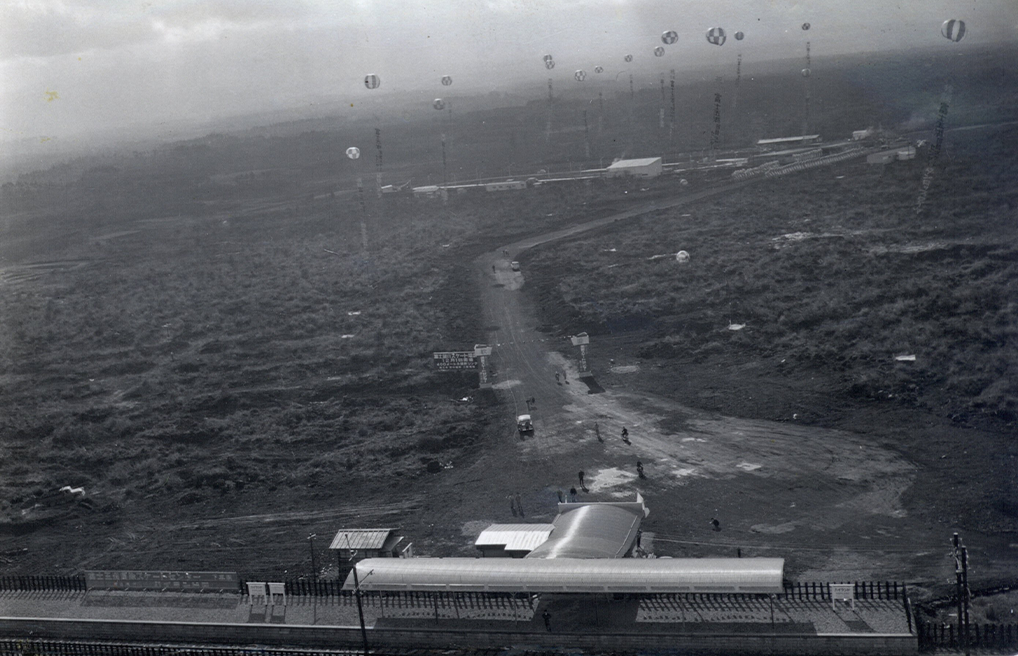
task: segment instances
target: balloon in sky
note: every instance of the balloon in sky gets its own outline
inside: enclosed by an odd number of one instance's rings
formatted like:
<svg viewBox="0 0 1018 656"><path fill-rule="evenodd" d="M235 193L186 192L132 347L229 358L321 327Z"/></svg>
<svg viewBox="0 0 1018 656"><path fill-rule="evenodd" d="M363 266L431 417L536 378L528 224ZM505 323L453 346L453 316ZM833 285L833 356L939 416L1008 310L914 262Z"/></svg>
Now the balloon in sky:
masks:
<svg viewBox="0 0 1018 656"><path fill-rule="evenodd" d="M810 29L810 23L806 22L807 23L803 23L801 29L805 31Z"/></svg>
<svg viewBox="0 0 1018 656"><path fill-rule="evenodd" d="M553 60L549 60L545 62L545 64L546 68L550 70L554 68L555 67L555 63Z"/></svg>
<svg viewBox="0 0 1018 656"><path fill-rule="evenodd" d="M451 76L447 75L446 75L441 78L441 82L443 86L449 86L452 84L452 80Z"/></svg>
<svg viewBox="0 0 1018 656"><path fill-rule="evenodd" d="M663 56L665 51L663 47L659 46L657 46L654 50L654 55L658 57L662 57Z"/></svg>
<svg viewBox="0 0 1018 656"><path fill-rule="evenodd" d="M437 110L441 110L445 108L445 102L440 98L436 98L433 102L433 107Z"/></svg>
<svg viewBox="0 0 1018 656"><path fill-rule="evenodd" d="M626 54L628 55L625 55L624 60L627 62L632 62L633 58L634 57L630 54Z"/></svg>
<svg viewBox="0 0 1018 656"><path fill-rule="evenodd" d="M543 61L548 62L553 60L553 59L552 55L548 54L547 54L543 56Z"/></svg>
<svg viewBox="0 0 1018 656"><path fill-rule="evenodd" d="M735 39L739 41L743 40L744 36L744 32L739 31L734 34Z"/></svg>
<svg viewBox="0 0 1018 656"><path fill-rule="evenodd" d="M941 29L942 35L946 38L952 41L957 42L961 41L965 34L965 23L960 20L951 19L944 22Z"/></svg>
<svg viewBox="0 0 1018 656"><path fill-rule="evenodd" d="M661 35L661 39L663 43L668 44L672 44L676 43L678 39L678 35L676 31L672 30L668 30Z"/></svg>
<svg viewBox="0 0 1018 656"><path fill-rule="evenodd" d="M351 159L358 159L360 155L360 150L356 147L349 147L346 151L347 157Z"/></svg>
<svg viewBox="0 0 1018 656"><path fill-rule="evenodd" d="M373 74L369 74L365 76L364 81L365 86L369 89L377 89L380 85L380 79L377 75Z"/></svg>
<svg viewBox="0 0 1018 656"><path fill-rule="evenodd" d="M603 72L603 70L604 70L602 66L595 66L594 72L599 74Z"/></svg>
<svg viewBox="0 0 1018 656"><path fill-rule="evenodd" d="M725 42L726 38L725 31L721 27L716 27L709 30L706 34L707 41L715 45L722 46Z"/></svg>
<svg viewBox="0 0 1018 656"><path fill-rule="evenodd" d="M581 70L577 70L574 74L574 78L578 81L582 81L585 80L586 75L585 71Z"/></svg>
<svg viewBox="0 0 1018 656"><path fill-rule="evenodd" d="M802 69L801 73L803 77L809 77L811 73L810 69L809 68L806 68Z"/></svg>

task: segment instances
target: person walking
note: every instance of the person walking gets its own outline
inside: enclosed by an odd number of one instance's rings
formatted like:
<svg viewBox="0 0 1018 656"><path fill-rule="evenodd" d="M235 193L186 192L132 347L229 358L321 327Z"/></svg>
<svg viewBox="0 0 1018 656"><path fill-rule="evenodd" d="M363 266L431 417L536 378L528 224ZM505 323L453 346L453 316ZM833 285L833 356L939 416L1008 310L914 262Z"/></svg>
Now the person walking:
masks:
<svg viewBox="0 0 1018 656"><path fill-rule="evenodd" d="M542 614L542 616L547 632L551 632L551 614L546 608Z"/></svg>
<svg viewBox="0 0 1018 656"><path fill-rule="evenodd" d="M622 439L625 443L630 444L632 444L631 443L628 437L629 433L626 427L623 427L621 434L622 435Z"/></svg>
<svg viewBox="0 0 1018 656"><path fill-rule="evenodd" d="M600 434L598 422L595 422L595 426L594 426L597 439L600 441L598 442L603 442L603 439Z"/></svg>
<svg viewBox="0 0 1018 656"><path fill-rule="evenodd" d="M638 461L636 467L638 474L638 475L640 479L644 479L646 478L643 467L642 462Z"/></svg>
<svg viewBox="0 0 1018 656"><path fill-rule="evenodd" d="M585 474L582 470L578 472L578 477L580 485L580 488L585 492L587 492L587 489L584 483L584 480Z"/></svg>

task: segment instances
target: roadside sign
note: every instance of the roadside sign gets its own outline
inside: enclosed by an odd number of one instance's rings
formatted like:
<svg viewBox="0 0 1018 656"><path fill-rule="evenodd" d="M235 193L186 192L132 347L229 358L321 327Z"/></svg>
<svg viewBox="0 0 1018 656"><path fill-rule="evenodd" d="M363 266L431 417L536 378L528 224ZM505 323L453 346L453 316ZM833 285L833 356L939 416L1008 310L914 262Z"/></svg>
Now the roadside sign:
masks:
<svg viewBox="0 0 1018 656"><path fill-rule="evenodd" d="M472 370L476 368L475 355L474 351L461 351L457 352L434 352L433 357L434 363L437 369L444 370Z"/></svg>

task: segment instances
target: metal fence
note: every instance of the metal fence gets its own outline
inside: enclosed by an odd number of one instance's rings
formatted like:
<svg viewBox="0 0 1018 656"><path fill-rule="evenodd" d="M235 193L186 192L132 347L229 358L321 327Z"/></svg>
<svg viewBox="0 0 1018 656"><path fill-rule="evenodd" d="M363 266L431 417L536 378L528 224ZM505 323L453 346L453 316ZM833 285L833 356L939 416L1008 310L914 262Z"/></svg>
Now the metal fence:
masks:
<svg viewBox="0 0 1018 656"><path fill-rule="evenodd" d="M854 582L854 595L856 599L887 600L904 600L906 592L905 584L899 582L877 581ZM831 601L830 583L822 582L786 582L784 596L790 599Z"/></svg>
<svg viewBox="0 0 1018 656"><path fill-rule="evenodd" d="M40 575L26 575L22 576L0 576L0 591L41 591L45 592L62 591L84 591L86 587L86 581L83 575L58 576Z"/></svg>
<svg viewBox="0 0 1018 656"><path fill-rule="evenodd" d="M918 622L917 629L919 648L923 651L929 651L940 648L960 649L966 645L970 648L974 648L990 650L1011 651L1018 649L1018 624L970 624L967 639L959 633L957 625L927 622Z"/></svg>

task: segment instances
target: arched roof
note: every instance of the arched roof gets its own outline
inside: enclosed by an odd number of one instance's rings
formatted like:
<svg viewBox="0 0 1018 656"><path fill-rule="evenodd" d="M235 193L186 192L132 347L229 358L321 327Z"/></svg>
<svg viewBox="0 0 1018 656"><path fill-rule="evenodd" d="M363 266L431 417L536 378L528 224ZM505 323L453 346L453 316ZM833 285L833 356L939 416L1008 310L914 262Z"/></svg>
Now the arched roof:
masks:
<svg viewBox="0 0 1018 656"><path fill-rule="evenodd" d="M548 540L533 550L526 558L533 559L572 558L619 558L625 556L634 542L643 517L642 503L638 512L628 508L605 504L586 504L573 508L568 508L554 519L554 529Z"/></svg>
<svg viewBox="0 0 1018 656"><path fill-rule="evenodd" d="M362 591L468 592L619 593L782 593L784 559L776 558L704 559L640 559L632 558L606 559L556 558L552 559L450 558L374 558L361 561L355 565ZM344 584L344 590L354 590L354 576L352 571Z"/></svg>

